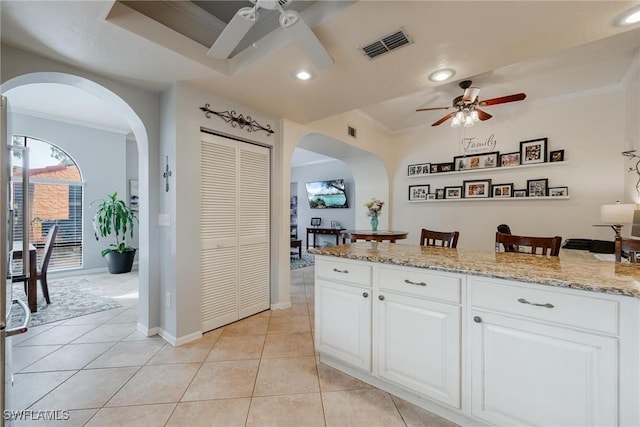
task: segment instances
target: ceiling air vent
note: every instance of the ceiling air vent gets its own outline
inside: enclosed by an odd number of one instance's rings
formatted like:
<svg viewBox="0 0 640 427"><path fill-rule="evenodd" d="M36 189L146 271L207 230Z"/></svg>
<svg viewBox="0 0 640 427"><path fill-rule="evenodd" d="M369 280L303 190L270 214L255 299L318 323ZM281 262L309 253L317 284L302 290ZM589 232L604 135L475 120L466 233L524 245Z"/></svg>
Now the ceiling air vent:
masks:
<svg viewBox="0 0 640 427"><path fill-rule="evenodd" d="M412 43L414 42L405 32L404 28L400 28L399 30L383 37L359 48L370 58L368 59L373 59L390 51Z"/></svg>

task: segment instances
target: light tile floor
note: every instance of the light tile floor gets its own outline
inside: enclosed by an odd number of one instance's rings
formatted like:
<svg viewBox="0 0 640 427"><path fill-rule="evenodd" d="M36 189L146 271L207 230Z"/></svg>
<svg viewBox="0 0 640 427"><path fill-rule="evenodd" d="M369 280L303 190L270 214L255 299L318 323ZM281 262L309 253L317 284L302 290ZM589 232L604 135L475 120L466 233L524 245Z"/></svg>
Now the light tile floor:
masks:
<svg viewBox="0 0 640 427"><path fill-rule="evenodd" d="M314 351L312 338L314 301L313 266L291 271L291 308L287 310L267 311L207 333L200 340L175 348L158 337L147 338L137 331L137 274L93 275L90 280L103 282L110 295L123 304L121 308L36 327L15 339L13 355L16 381L13 390L14 408L38 411L69 410L69 419L63 421L25 420L10 422L11 426L35 425L94 426L353 426L455 426L452 423L387 393L320 363Z"/></svg>

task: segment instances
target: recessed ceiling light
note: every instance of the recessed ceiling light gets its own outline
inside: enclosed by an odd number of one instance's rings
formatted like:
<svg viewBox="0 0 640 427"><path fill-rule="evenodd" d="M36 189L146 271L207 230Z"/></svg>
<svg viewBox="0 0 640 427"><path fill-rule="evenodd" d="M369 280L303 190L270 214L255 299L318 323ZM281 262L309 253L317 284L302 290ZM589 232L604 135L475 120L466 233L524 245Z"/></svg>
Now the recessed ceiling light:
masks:
<svg viewBox="0 0 640 427"><path fill-rule="evenodd" d="M621 14L616 20L616 25L620 26L631 25L640 22L640 6L636 6Z"/></svg>
<svg viewBox="0 0 640 427"><path fill-rule="evenodd" d="M305 71L300 71L296 73L296 78L298 78L300 80L307 80L311 79L312 75L309 72Z"/></svg>
<svg viewBox="0 0 640 427"><path fill-rule="evenodd" d="M429 80L439 82L447 80L452 77L455 73L456 72L452 69L442 69L435 71L429 75Z"/></svg>

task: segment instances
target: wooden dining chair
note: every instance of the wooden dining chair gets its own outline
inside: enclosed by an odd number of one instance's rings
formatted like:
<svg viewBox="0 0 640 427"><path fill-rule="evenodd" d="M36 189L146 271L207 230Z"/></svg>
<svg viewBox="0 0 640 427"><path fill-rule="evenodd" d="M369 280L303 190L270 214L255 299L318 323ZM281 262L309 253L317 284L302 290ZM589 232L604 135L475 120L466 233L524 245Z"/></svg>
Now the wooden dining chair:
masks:
<svg viewBox="0 0 640 427"><path fill-rule="evenodd" d="M495 251L500 253L500 245L502 245L506 252L509 245L513 246L515 252L545 255L558 256L561 247L562 239L560 236L550 237L535 237L521 236L496 232L495 245ZM530 248L528 250L523 250L522 246Z"/></svg>
<svg viewBox="0 0 640 427"><path fill-rule="evenodd" d="M640 261L640 239L635 239L625 238L617 236L615 240L615 262L621 262L623 254L626 253L630 262L639 263Z"/></svg>
<svg viewBox="0 0 640 427"><path fill-rule="evenodd" d="M421 230L420 245L423 246L438 246L452 248L456 248L459 236L459 231L447 232L441 232L424 229Z"/></svg>
<svg viewBox="0 0 640 427"><path fill-rule="evenodd" d="M47 304L51 304L48 289L47 274L48 268L52 254L54 243L58 230L58 225L54 224L50 229L47 236L40 264L37 270L37 278L40 282L43 295ZM20 281L24 282L25 290L25 294L27 294L27 280L24 278L18 278L13 281Z"/></svg>

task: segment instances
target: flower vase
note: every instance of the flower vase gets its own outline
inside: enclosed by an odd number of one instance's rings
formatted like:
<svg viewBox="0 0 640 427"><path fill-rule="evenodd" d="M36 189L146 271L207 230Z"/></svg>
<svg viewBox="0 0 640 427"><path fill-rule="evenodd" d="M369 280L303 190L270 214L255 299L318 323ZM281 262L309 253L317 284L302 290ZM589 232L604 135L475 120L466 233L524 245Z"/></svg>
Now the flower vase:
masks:
<svg viewBox="0 0 640 427"><path fill-rule="evenodd" d="M371 220L371 225L372 231L377 231L378 223L378 216L376 215L372 215Z"/></svg>

